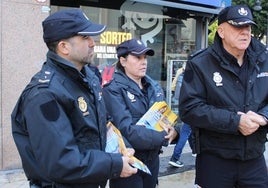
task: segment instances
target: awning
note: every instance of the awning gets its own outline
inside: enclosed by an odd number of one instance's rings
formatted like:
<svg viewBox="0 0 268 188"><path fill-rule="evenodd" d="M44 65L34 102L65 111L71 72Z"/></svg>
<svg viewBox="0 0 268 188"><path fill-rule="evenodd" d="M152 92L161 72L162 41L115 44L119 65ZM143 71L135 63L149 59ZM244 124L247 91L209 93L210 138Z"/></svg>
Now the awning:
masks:
<svg viewBox="0 0 268 188"><path fill-rule="evenodd" d="M152 4L168 7L176 8L181 9L188 10L205 13L213 14L217 14L221 11L222 7L229 6L231 2L231 0L220 0L220 2L221 3L218 2L219 0L214 0L211 2L212 0L197 0L199 1L193 0L179 0L175 1L161 0L131 0L129 1L138 2Z"/></svg>

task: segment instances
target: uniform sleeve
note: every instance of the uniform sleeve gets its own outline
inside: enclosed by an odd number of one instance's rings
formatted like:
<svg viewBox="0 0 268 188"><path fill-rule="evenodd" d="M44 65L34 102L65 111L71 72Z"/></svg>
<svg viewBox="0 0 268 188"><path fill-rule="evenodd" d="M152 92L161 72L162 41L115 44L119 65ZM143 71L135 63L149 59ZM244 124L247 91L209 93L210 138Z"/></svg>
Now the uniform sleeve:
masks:
<svg viewBox="0 0 268 188"><path fill-rule="evenodd" d="M59 104L53 94L48 92L38 94L24 105L24 114L31 146L35 157L39 166L40 171L47 177L53 181L56 181L62 183L83 183L89 182L94 183L102 181L105 181L110 178L119 177L123 166L121 156L118 154L111 154L98 150L90 150L90 149L83 153L80 152L72 131L72 125L61 104Z"/></svg>
<svg viewBox="0 0 268 188"><path fill-rule="evenodd" d="M183 82L181 88L179 100L179 107L180 117L182 121L192 126L206 129L222 133L238 134L238 127L240 118L235 112L230 109L225 108L221 108L208 103L209 94L211 94L206 87L206 84L208 84L208 81L203 79L202 71L190 61L188 61L184 75Z"/></svg>
<svg viewBox="0 0 268 188"><path fill-rule="evenodd" d="M268 119L268 105L266 105L261 109L260 109L258 113L263 116L266 118L264 119ZM268 124L267 123L267 125L268 125Z"/></svg>
<svg viewBox="0 0 268 188"><path fill-rule="evenodd" d="M124 137L129 141L133 148L141 150L151 150L158 149L162 146L167 146L169 141L163 137L166 135L165 131L159 132L152 130L148 129L144 127L133 124L133 119L131 114L126 104L119 88L113 83L108 86L104 87L103 92L103 97L105 101L106 107L109 114L112 117L114 125L118 127Z"/></svg>

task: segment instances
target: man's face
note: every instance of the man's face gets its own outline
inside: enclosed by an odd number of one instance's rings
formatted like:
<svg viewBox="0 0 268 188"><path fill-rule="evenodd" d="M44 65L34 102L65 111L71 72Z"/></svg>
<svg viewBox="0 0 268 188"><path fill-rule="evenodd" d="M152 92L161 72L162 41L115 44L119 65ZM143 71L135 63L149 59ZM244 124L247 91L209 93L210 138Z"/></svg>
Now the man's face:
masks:
<svg viewBox="0 0 268 188"><path fill-rule="evenodd" d="M251 39L251 26L249 25L238 27L233 26L228 23L224 22L226 23L222 23L218 28L218 33L222 40L224 48L230 53L237 51L245 51L248 47L250 43Z"/></svg>
<svg viewBox="0 0 268 188"><path fill-rule="evenodd" d="M86 64L91 63L94 56L94 49L95 43L93 37L89 36L82 36L78 35L69 39L68 41L70 45L69 53L68 58L70 61L78 65L82 66Z"/></svg>

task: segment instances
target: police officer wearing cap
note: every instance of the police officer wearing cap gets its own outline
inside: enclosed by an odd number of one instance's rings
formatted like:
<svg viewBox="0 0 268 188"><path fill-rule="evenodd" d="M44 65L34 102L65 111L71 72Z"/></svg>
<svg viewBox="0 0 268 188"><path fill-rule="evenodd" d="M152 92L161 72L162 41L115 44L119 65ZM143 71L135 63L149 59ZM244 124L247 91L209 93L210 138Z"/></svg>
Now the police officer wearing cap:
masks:
<svg viewBox="0 0 268 188"><path fill-rule="evenodd" d="M119 178L110 180L110 188L156 188L159 168L159 153L162 146L167 146L177 135L177 131L172 126L167 132L165 131L160 132L145 128L142 126L136 125L137 122L156 101L164 101L164 94L160 85L146 74L147 64L147 56L154 56L154 51L150 48L146 47L142 41L135 39L131 39L119 44L116 49L119 60L116 65L117 71L115 72L113 80L103 88L103 97L109 114L112 118L114 123L119 129L123 135L135 150L135 156L146 164L153 175L149 175L141 171L131 177L125 178Z"/></svg>
<svg viewBox="0 0 268 188"><path fill-rule="evenodd" d="M22 93L12 113L12 134L21 158L24 171L30 183L30 187L63 188L104 188L108 178L128 177L138 171L130 165L132 162L129 157L118 154L105 153L106 139L106 125L107 121L105 105L101 95L101 89L99 79L95 74L87 65L91 62L93 55L93 49L95 44L92 36L98 35L105 30L105 26L91 22L80 9L73 8L59 11L47 17L43 22L43 38L49 50L47 54L47 59L39 72L35 74Z"/></svg>
<svg viewBox="0 0 268 188"><path fill-rule="evenodd" d="M257 24L253 21L252 13L246 5L236 5L224 8L219 14L218 19L218 26L213 45L191 57L187 64L181 89L179 101L179 110L182 121L191 125L194 131L197 152L196 165L196 172L195 183L202 188L268 188L268 183L267 169L263 153L265 149L266 137L268 129L267 125L268 111L268 53L265 46L257 40L251 36L251 28Z"/></svg>

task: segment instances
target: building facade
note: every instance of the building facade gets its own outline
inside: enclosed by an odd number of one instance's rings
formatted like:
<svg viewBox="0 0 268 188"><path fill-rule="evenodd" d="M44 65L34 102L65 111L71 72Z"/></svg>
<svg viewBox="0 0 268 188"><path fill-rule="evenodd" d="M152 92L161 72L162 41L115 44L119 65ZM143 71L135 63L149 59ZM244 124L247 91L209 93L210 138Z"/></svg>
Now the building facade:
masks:
<svg viewBox="0 0 268 188"><path fill-rule="evenodd" d="M22 0L0 0L0 56L1 60L0 73L0 124L0 170L5 170L19 168L21 167L21 162L12 137L10 115L20 94L34 73L39 70L46 58L47 49L42 38L42 21L50 14L58 10L73 7L80 7L92 21L107 25L107 29L100 37L96 38L95 57L92 63L99 67L104 79L110 80L109 70L114 71L114 65L117 61L116 55L115 46L125 40L132 38L139 38L148 46L155 50L155 56L148 58L148 74L161 84L167 95L167 101L172 106L170 86L176 70L179 67L186 61L189 54L197 50L207 46L208 25L216 16L222 8L231 4L230 0L182 0L178 1L170 0L119 0L115 1L107 0Z"/></svg>

